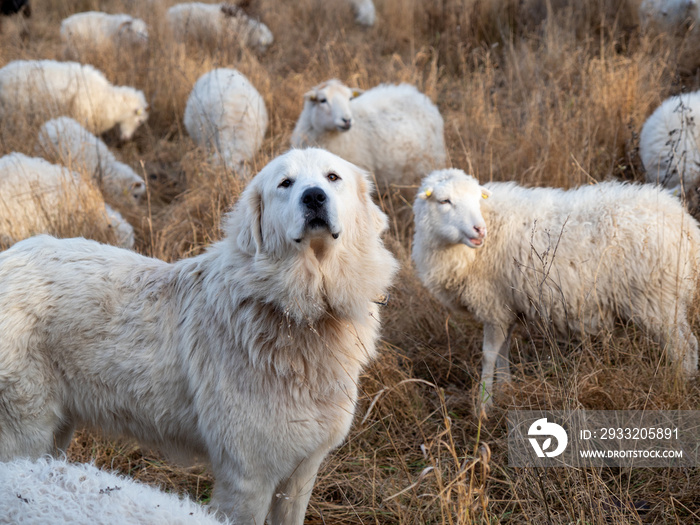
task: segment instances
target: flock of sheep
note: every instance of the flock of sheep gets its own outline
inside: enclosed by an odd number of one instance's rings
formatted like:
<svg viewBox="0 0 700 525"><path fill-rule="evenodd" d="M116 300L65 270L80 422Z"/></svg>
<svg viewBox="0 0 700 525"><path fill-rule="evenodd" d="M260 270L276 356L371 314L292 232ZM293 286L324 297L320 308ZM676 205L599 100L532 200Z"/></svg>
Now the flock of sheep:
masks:
<svg viewBox="0 0 700 525"><path fill-rule="evenodd" d="M472 313L484 326L480 402L485 410L492 404L495 385L509 379L509 339L518 319L552 328L558 333L600 334L621 318L635 322L663 347L684 377L691 378L698 368L698 343L687 317L695 292L700 260L700 227L681 202L700 185L700 137L694 116L700 113L700 92L668 98L643 125L639 147L648 185L606 182L567 191L553 188L525 188L513 183L481 183L457 169L448 169L443 120L437 107L413 86L382 84L364 92L331 78L308 91L291 138L292 148L321 147L373 174L380 188L420 185L414 202L415 225L412 258L422 283L449 308ZM86 213L123 248L134 248L134 230L119 212L143 205L147 185L132 167L120 162L99 136L115 128L122 140L129 140L148 117L147 97L129 86L113 86L97 68L74 61L20 60L0 67L0 118L5 126L28 114L38 125L37 158L15 152L0 158L0 240L7 246L46 230L69 211ZM264 100L245 75L231 68L217 68L202 75L192 87L182 119L193 142L210 153L211 161L248 179L250 162L260 147L269 125ZM247 16L242 8L226 4L183 3L170 8L166 18L177 37L220 40L225 35L261 52L274 43L273 35L263 23ZM149 40L147 24L129 15L86 12L66 17L60 28L66 58L79 61L84 50L107 45L142 46ZM0 467L0 479L28 480L27 492L39 483L50 484L56 501L76 500L86 482L119 486L120 494L131 499L115 506L140 508L130 483L92 469L44 459L37 463L8 462ZM645 23L667 32L698 16L695 0L645 0L639 10ZM261 225L270 212L258 203L257 225L248 233L229 232L248 259L262 265L262 247L271 238ZM320 211L328 197L326 193L303 193L304 208L337 239L345 231ZM372 25L377 17L372 0L350 0L359 24ZM320 261L331 256L313 238L308 246ZM8 498L7 512L23 512L22 498ZM3 445L0 431L0 459L7 460L11 446ZM318 170L327 157L308 155L316 164L311 167ZM295 181L288 178L277 181L277 189L290 187ZM172 522L172 516L153 515L152 522ZM385 219L376 216L376 234L385 228ZM338 175L332 170L322 184L334 184ZM296 322L291 306L284 313L288 322ZM183 502L182 521L194 511ZM393 260L382 263L388 275L393 273ZM90 512L82 502L72 516ZM357 182L360 195L368 189L366 182ZM0 372L0 393L7 378ZM90 174L91 181L84 181L78 172Z"/></svg>

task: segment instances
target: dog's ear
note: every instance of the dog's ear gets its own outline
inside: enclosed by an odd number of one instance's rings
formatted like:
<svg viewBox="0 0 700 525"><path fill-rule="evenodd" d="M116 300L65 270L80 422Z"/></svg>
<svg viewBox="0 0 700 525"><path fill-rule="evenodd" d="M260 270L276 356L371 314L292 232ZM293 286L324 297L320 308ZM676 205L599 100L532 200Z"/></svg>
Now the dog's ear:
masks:
<svg viewBox="0 0 700 525"><path fill-rule="evenodd" d="M385 231L388 227L388 218L372 200L371 195L374 189L374 184L371 182L369 173L356 167L357 171L358 191L358 197L368 211L370 216L370 223L374 230L379 234Z"/></svg>
<svg viewBox="0 0 700 525"><path fill-rule="evenodd" d="M251 255L255 255L261 252L263 247L262 230L262 220L263 206L262 195L257 187L251 184L243 193L236 207L236 213L239 230L237 238L238 245L241 250Z"/></svg>

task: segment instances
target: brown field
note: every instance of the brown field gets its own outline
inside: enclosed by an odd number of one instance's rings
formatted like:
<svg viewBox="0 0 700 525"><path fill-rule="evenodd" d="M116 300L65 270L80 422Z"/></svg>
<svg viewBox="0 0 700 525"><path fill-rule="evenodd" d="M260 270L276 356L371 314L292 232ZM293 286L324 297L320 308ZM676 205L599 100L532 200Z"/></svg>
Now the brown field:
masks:
<svg viewBox="0 0 700 525"><path fill-rule="evenodd" d="M150 119L133 140L114 151L150 181L150 205L128 215L136 229L138 252L168 260L192 256L220 237L219 221L246 183L233 174L210 166L183 129L182 118L187 95L198 76L216 66L231 66L243 72L264 96L271 122L263 147L252 163L255 171L286 149L305 91L332 76L365 89L383 82L411 82L437 103L444 118L450 162L483 180L515 180L522 184L568 187L609 179L644 180L637 149L638 135L645 118L666 96L700 88L700 77L689 57L698 56L690 41L640 33L635 0L376 0L378 23L368 30L355 25L350 8L341 0L252 0L250 9L270 27L277 41L262 57L244 49L206 49L177 46L163 23L164 10L172 1L97 0L35 1L31 20L3 19L0 34L0 67L13 59L63 58L58 30L62 17L89 9L137 14L149 24L152 37L146 52L132 56L122 53L86 57L114 83L134 85L145 92L151 106ZM699 379L683 385L667 367L661 349L632 326L619 327L612 338L559 340L517 329L512 346L514 382L501 395L491 418L476 418L473 407L480 366L481 326L471 318L451 315L420 286L409 260L413 224L408 203L397 194L381 200L392 221L386 242L404 265L387 308L379 359L364 373L355 424L343 447L331 453L320 472L307 513L306 524L392 524L543 523L561 524L700 523L700 469L515 469L508 466L505 417L508 409L700 409ZM181 468L137 445L79 432L69 451L70 458L117 469L143 481L207 502L214 482L204 467ZM0 153L33 153L37 129L28 123L10 132L0 123ZM700 335L700 317L695 313L693 326ZM70 235L84 235L77 223Z"/></svg>

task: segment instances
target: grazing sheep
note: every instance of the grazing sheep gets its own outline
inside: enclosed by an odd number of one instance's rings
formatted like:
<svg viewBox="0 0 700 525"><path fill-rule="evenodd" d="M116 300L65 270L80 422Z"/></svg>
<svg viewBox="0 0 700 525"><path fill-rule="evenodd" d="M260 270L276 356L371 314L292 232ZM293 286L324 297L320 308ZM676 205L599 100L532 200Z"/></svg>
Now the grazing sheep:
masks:
<svg viewBox="0 0 700 525"><path fill-rule="evenodd" d="M246 187L224 225L225 237L198 256L172 264L83 239L58 240L44 235L25 240L0 255L0 426L0 461L19 456L34 457L66 448L76 425L90 425L111 433L125 434L183 457L193 456L209 459L216 481L212 502L238 524L302 525L318 468L328 452L342 442L352 423L360 371L373 358L380 327L378 303L389 285L398 264L380 240L388 219L372 201L367 173L322 149L293 150L271 161Z"/></svg>
<svg viewBox="0 0 700 525"><path fill-rule="evenodd" d="M94 11L73 14L61 22L60 35L63 42L65 55L69 57L76 58L86 51L99 52L117 48L122 52L127 52L139 47L145 47L148 41L148 30L144 21L126 14L111 14Z"/></svg>
<svg viewBox="0 0 700 525"><path fill-rule="evenodd" d="M190 136L199 145L215 151L214 160L223 160L228 167L238 170L255 155L262 143L268 124L268 116L264 101L259 93L243 74L233 69L219 68L204 74L196 82L187 102L184 115L184 124Z"/></svg>
<svg viewBox="0 0 700 525"><path fill-rule="evenodd" d="M131 249L134 244L133 228L114 210L105 206L99 194L83 182L78 175L65 168L51 164L43 159L29 157L20 153L13 153L0 158L0 238L6 246L36 234L59 230L67 230L73 235L84 229L94 231L102 236L113 236L120 246Z"/></svg>
<svg viewBox="0 0 700 525"><path fill-rule="evenodd" d="M178 40L183 41L189 38L204 42L215 44L232 39L239 42L241 46L253 48L263 53L273 42L273 35L266 25L248 16L240 7L226 3L216 4L207 4L199 2L177 4L167 10L167 20L174 35Z"/></svg>
<svg viewBox="0 0 700 525"><path fill-rule="evenodd" d="M92 525L96 524L111 525L222 525L203 505L177 495L167 493L119 474L103 471L90 464L69 463L65 460L43 457L37 460L19 459L5 463L0 462L0 513L3 523Z"/></svg>
<svg viewBox="0 0 700 525"><path fill-rule="evenodd" d="M355 13L356 21L358 24L366 26L373 26L376 19L376 12L374 4L372 0L348 0L352 6Z"/></svg>
<svg viewBox="0 0 700 525"><path fill-rule="evenodd" d="M407 84L395 85L382 84L365 92L347 87L337 80L332 79L315 87L305 95L304 107L293 132L291 143L294 147L316 146L325 148L349 161L373 172L380 184L408 185L417 183L424 174L445 166L446 158L442 117L433 103L413 86Z"/></svg>
<svg viewBox="0 0 700 525"><path fill-rule="evenodd" d="M0 117L5 122L18 114L40 116L44 119L62 115L72 116L94 134L100 134L118 125L121 140L129 140L138 127L145 122L148 116L148 107L143 93L131 87L111 85L101 72L89 65L84 65L74 62L58 62L51 60L37 60L33 61L17 60L9 63L0 69Z"/></svg>
<svg viewBox="0 0 700 525"><path fill-rule="evenodd" d="M45 122L39 133L39 150L50 159L60 162L75 171L82 171L90 175L110 201L127 206L139 205L146 197L146 188L144 180L127 165L117 160L104 142L85 129L76 121L68 117L61 117Z"/></svg>
<svg viewBox="0 0 700 525"><path fill-rule="evenodd" d="M700 117L700 91L671 97L665 100L649 117L644 124L640 134L639 153L646 172L646 181L655 182L669 188L675 188L681 184L690 185L700 180L700 131L697 127L696 117Z"/></svg>
<svg viewBox="0 0 700 525"><path fill-rule="evenodd" d="M673 35L676 34L683 35L700 20L697 0L643 0L639 8L639 13L640 21L643 27L656 31Z"/></svg>
<svg viewBox="0 0 700 525"><path fill-rule="evenodd" d="M482 374L483 400L490 405L494 372L498 380L509 378L509 340L518 315L530 322L552 329L559 334L576 333L596 334L611 328L617 318L634 321L668 349L670 356L689 376L697 370L699 348L688 321L688 309L694 294L700 245L698 224L683 208L679 201L657 186L606 182L567 191L550 188L524 188L512 183L490 183L483 186L459 169L436 171L425 178L414 203L416 230L412 256L423 284L445 304L457 310L470 311L484 326Z"/></svg>

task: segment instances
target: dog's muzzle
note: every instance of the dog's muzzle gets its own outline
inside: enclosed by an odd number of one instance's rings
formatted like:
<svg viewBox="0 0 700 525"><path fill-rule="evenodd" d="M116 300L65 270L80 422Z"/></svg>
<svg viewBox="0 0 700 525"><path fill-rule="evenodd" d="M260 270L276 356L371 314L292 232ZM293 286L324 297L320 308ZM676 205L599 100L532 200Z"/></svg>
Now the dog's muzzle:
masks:
<svg viewBox="0 0 700 525"><path fill-rule="evenodd" d="M305 227L305 231L311 231L321 229L325 229L329 231L334 239L338 239L339 233L331 231L327 207L327 196L324 190L318 187L312 187L305 190L302 194L301 199L301 203L304 215ZM297 239L298 243L302 239Z"/></svg>

